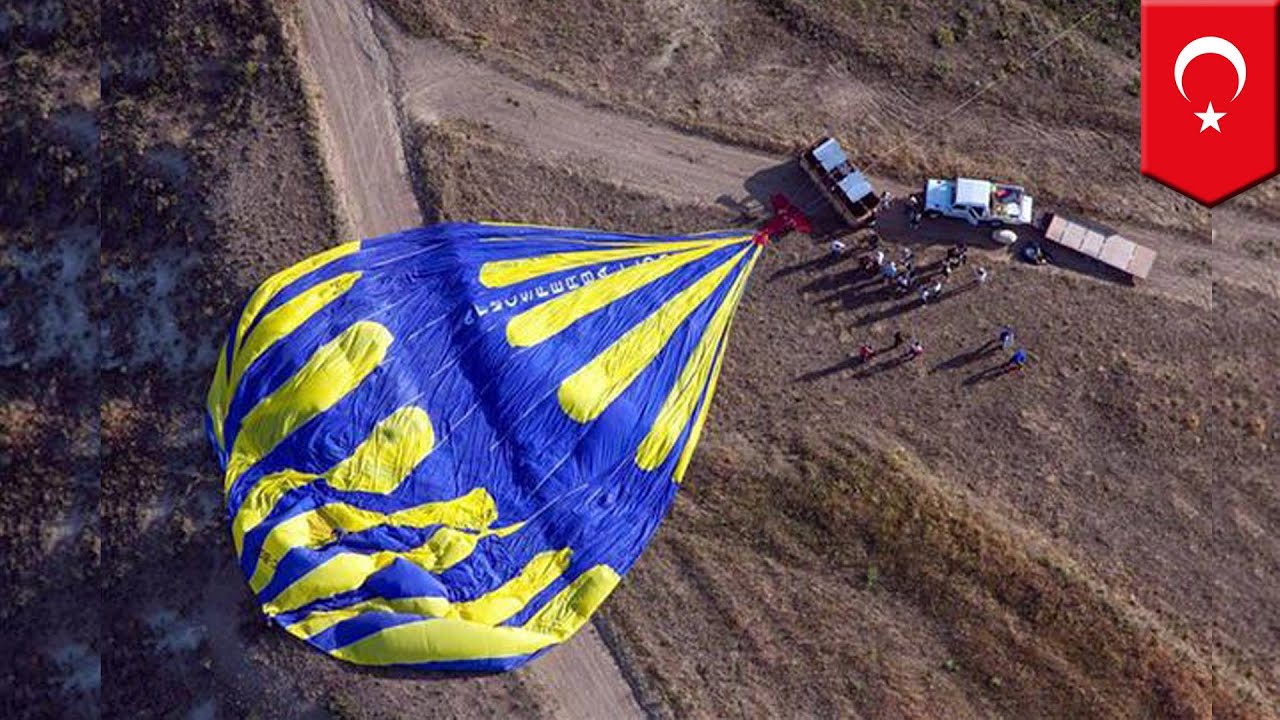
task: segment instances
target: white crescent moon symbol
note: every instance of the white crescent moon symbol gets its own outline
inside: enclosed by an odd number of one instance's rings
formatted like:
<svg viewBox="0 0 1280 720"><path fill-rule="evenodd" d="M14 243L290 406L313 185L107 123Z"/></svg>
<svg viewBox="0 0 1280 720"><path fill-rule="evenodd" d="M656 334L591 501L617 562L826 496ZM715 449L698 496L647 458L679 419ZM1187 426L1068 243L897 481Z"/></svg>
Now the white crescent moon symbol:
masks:
<svg viewBox="0 0 1280 720"><path fill-rule="evenodd" d="M1245 85L1246 79L1246 64L1243 56L1236 46L1224 39L1218 37L1206 36L1192 41L1185 46L1178 57L1175 66L1175 82L1182 96L1189 101L1183 86L1183 75L1188 65L1195 59L1203 55L1212 54L1221 56L1231 62L1238 76L1238 87L1232 100L1239 96Z"/></svg>

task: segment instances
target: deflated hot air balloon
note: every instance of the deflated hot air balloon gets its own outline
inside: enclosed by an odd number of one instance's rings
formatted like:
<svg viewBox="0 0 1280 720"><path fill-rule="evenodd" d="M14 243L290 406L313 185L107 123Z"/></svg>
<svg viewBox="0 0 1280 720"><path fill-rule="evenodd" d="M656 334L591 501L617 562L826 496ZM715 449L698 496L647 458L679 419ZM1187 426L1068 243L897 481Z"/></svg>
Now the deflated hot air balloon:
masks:
<svg viewBox="0 0 1280 720"><path fill-rule="evenodd" d="M761 249L761 233L724 232L662 237L526 226L448 223L335 247L271 277L254 292L229 332L208 397L208 430L221 466L233 541L243 572L266 614L292 634L333 656L358 664L469 671L510 670L565 640L585 624L642 552L673 500L706 418L736 307Z"/></svg>

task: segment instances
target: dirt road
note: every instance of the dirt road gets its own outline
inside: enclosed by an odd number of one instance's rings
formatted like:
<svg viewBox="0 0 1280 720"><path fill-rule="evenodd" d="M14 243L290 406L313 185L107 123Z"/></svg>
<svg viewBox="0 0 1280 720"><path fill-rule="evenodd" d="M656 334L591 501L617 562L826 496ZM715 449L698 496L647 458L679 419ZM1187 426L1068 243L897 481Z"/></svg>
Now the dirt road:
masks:
<svg viewBox="0 0 1280 720"><path fill-rule="evenodd" d="M395 94L395 71L370 23L371 11L366 4L339 0L319 0L303 4L303 57L311 81L318 85L323 97L319 113L325 154L349 227L362 238L422 224L424 217L414 197L408 175ZM620 669L594 626L588 626L565 644L517 672L518 679L545 712L566 718L640 718L644 715ZM446 702L457 715L470 714L493 706L485 701L497 684L492 677L422 680L452 686L443 694L434 689L432 703Z"/></svg>
<svg viewBox="0 0 1280 720"><path fill-rule="evenodd" d="M374 28L383 41L400 81L400 103L407 118L425 122L459 119L482 123L530 148L538 157L586 168L616 183L673 199L737 204L748 198L761 203L773 192L805 193L809 184L787 159L690 135L662 125L609 112L514 79L465 56L441 42L416 38L405 33L378 11L373 16ZM1129 227L1118 228L1135 240L1154 248L1160 255L1151 277L1140 289L1207 306L1212 302L1213 282L1225 282L1280 297L1280 265L1259 261L1248 254L1245 239L1257 233L1260 223L1239 211L1221 210L1215 214L1216 242L1212 245ZM944 221L930 230L930 241L946 240L952 224ZM910 189L878 176L872 182L901 196Z"/></svg>

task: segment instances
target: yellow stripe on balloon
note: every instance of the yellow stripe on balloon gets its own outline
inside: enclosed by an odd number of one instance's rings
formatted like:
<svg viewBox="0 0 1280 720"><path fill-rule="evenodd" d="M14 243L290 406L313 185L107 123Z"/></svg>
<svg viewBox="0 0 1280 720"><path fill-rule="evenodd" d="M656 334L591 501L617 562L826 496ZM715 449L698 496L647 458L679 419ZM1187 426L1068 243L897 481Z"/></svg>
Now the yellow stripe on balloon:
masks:
<svg viewBox="0 0 1280 720"><path fill-rule="evenodd" d="M262 283L250 298L241 315L236 331L234 348L238 350L247 330L262 309L285 287L304 275L339 259L356 253L361 247L360 241L354 241L330 249L309 257L302 261L275 274Z"/></svg>
<svg viewBox="0 0 1280 720"><path fill-rule="evenodd" d="M508 343L515 347L532 347L557 334L580 319L681 268L705 257L719 248L715 247L704 247L668 255L652 262L631 266L541 304L512 318L506 328Z"/></svg>
<svg viewBox="0 0 1280 720"><path fill-rule="evenodd" d="M668 301L646 319L634 326L604 351L561 383L557 397L563 410L576 421L584 423L596 418L618 397L653 360L688 316L711 295L748 251L744 249Z"/></svg>
<svg viewBox="0 0 1280 720"><path fill-rule="evenodd" d="M297 636L306 638L364 612L381 612L411 614L441 618L454 618L489 626L493 626L505 621L519 612L535 597L561 576L569 566L571 550L566 548L558 551L546 551L535 556L518 575L494 590L470 601L453 602L437 597L423 597L388 599L378 598L362 601L339 609L316 611L285 628Z"/></svg>
<svg viewBox="0 0 1280 720"><path fill-rule="evenodd" d="M237 556L241 556L244 536L260 524L274 509L281 498L290 491L314 482L320 475L289 469L262 477L249 491L237 511L232 523L233 542Z"/></svg>
<svg viewBox="0 0 1280 720"><path fill-rule="evenodd" d="M425 617L445 617L451 604L447 599L440 597L423 597L396 598L388 599L379 597L363 601L335 610L312 612L302 619L288 625L285 630L297 637L307 639L339 623L366 613L374 612L413 615Z"/></svg>
<svg viewBox="0 0 1280 720"><path fill-rule="evenodd" d="M429 418L424 410L415 406L405 406L383 419L349 456L323 474L302 473L295 470L287 470L262 477L249 491L238 509L232 525L233 539L237 555L241 553L243 537L271 513L280 499L289 492L323 477L333 488L344 491L360 491L383 494L393 491L434 448L435 437Z"/></svg>
<svg viewBox="0 0 1280 720"><path fill-rule="evenodd" d="M249 584L256 594L270 582L280 561L294 548L319 548L345 534L359 532L380 526L420 528L436 525L478 531L485 529L497 519L497 507L492 497L484 488L477 488L454 500L428 503L387 514L360 508L344 503L330 503L299 514L277 524L264 539L259 558Z"/></svg>
<svg viewBox="0 0 1280 720"><path fill-rule="evenodd" d="M332 487L338 490L386 494L395 490L412 470L429 455L435 445L434 431L427 413L420 407L406 406L397 410L377 425L369 436L344 460L327 472L325 478Z"/></svg>
<svg viewBox="0 0 1280 720"><path fill-rule="evenodd" d="M565 641L580 629L618 584L621 577L607 565L598 565L587 571L562 591L521 627L502 626L488 627L454 618L427 619L386 628L331 652L333 656L357 664L375 666L515 657L531 654L551 645Z"/></svg>
<svg viewBox="0 0 1280 720"><path fill-rule="evenodd" d="M556 642L555 638L521 628L502 626L488 628L458 619L440 618L415 621L381 630L331 652L332 656L358 665L379 666L516 657L532 654Z"/></svg>
<svg viewBox="0 0 1280 720"><path fill-rule="evenodd" d="M231 397L249 366L278 341L293 332L307 320L346 293L362 275L358 272L352 272L334 277L306 290L264 316L234 354L228 378L222 386L219 402L210 405L209 409L215 432L221 445L223 428Z"/></svg>
<svg viewBox="0 0 1280 720"><path fill-rule="evenodd" d="M564 252L521 258L491 261L482 265L479 274L480 283L489 288L501 288L544 275L585 266L707 247L716 248L742 242L742 238L649 243L614 249Z"/></svg>
<svg viewBox="0 0 1280 720"><path fill-rule="evenodd" d="M400 559L404 560L428 572L438 573L448 569L469 557L481 539L491 536L507 536L522 527L522 522L502 528L471 532L444 527L435 532L424 544L406 552L383 551L370 554L348 552L338 553L313 568L286 588L263 607L267 615L272 616L298 608L320 599L360 588L369 577Z"/></svg>
<svg viewBox="0 0 1280 720"><path fill-rule="evenodd" d="M720 374L723 360L728 344L727 340L728 334L732 330L733 318L731 318L726 333L726 340L722 343L714 365L704 399L699 409L698 414L673 473L673 478L676 483L681 483L701 435L716 388ZM745 274L749 275L759 257L759 251L755 251Z"/></svg>
<svg viewBox="0 0 1280 720"><path fill-rule="evenodd" d="M229 458L224 483L224 492L249 468L273 449L299 427L330 408L353 390L380 365L394 338L387 328L375 322L361 321L350 326L337 337L316 351L301 368L280 387L249 411L244 418Z"/></svg>
<svg viewBox="0 0 1280 720"><path fill-rule="evenodd" d="M553 638L555 642L562 642L578 631L618 585L621 579L618 573L607 565L600 564L593 567L585 572L558 594L524 624L523 628Z"/></svg>
<svg viewBox="0 0 1280 720"><path fill-rule="evenodd" d="M736 307L750 272L749 266L736 279L732 287L708 324L700 340L668 394L650 430L637 449L636 460L638 467L647 471L655 469L665 462L692 417L717 359L719 346Z"/></svg>
<svg viewBox="0 0 1280 720"><path fill-rule="evenodd" d="M227 370L226 366L227 340L220 347L214 377L206 396L206 409L209 414L218 449L222 450L224 446L224 431L225 413L223 409L227 403L226 396L227 392Z"/></svg>

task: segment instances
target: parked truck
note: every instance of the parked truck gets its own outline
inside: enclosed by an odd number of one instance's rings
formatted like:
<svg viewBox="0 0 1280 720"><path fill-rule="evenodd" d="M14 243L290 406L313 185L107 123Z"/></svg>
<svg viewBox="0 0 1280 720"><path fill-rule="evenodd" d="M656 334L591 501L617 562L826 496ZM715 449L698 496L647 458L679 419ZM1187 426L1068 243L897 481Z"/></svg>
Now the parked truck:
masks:
<svg viewBox="0 0 1280 720"><path fill-rule="evenodd" d="M1021 186L970 178L942 179L927 179L924 194L924 214L928 217L944 216L964 220L975 226L1001 227L1007 225L1029 225L1033 219L1033 199Z"/></svg>
<svg viewBox="0 0 1280 720"><path fill-rule="evenodd" d="M851 226L859 226L871 216L879 202L879 197L864 174L852 164L844 150L834 138L826 137L816 143L800 155L799 163L824 196L842 218Z"/></svg>

